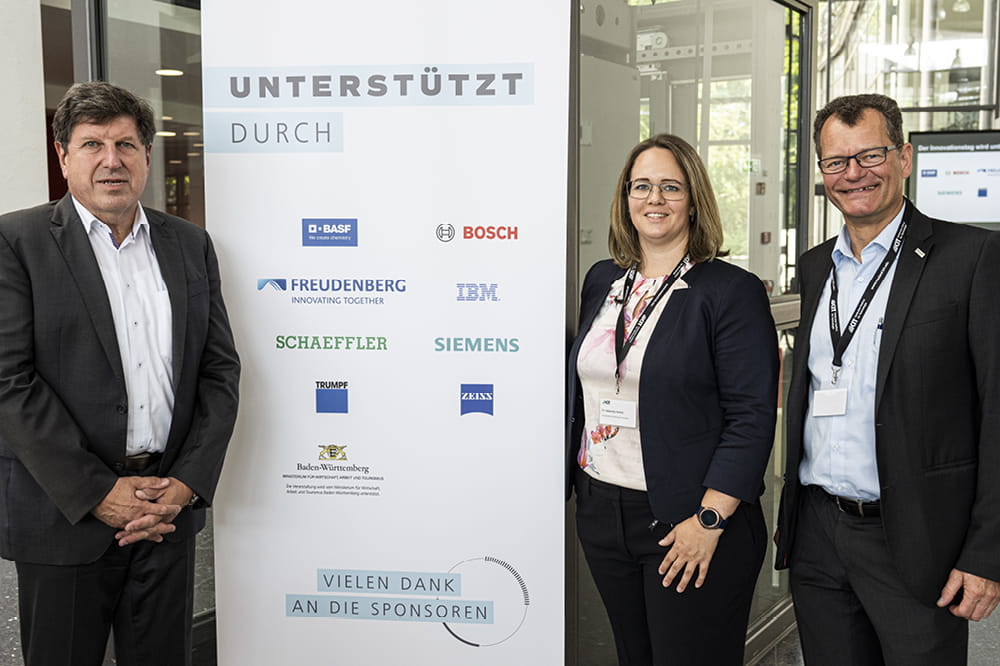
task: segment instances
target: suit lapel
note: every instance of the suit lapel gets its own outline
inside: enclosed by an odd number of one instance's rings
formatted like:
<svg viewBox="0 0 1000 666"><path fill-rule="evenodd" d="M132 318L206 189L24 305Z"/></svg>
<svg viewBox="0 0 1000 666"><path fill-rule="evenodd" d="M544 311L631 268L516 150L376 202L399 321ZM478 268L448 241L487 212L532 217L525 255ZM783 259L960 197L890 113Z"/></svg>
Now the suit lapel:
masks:
<svg viewBox="0 0 1000 666"><path fill-rule="evenodd" d="M76 284L84 304L109 362L117 378L123 380L121 357L106 288L94 252L70 195L68 193L56 206L52 217L50 231Z"/></svg>
<svg viewBox="0 0 1000 666"><path fill-rule="evenodd" d="M875 403L876 410L880 403L888 373L914 293L934 244L930 221L915 210L901 250L890 290L884 318L887 323L882 332L877 365ZM905 205L912 208L912 204L908 200Z"/></svg>
<svg viewBox="0 0 1000 666"><path fill-rule="evenodd" d="M183 357L188 304L187 281L184 269L184 258L177 238L173 231L167 227L163 218L155 211L146 209L146 214L149 224L152 244L163 280L167 288L171 305L172 335L172 369L174 384L179 380Z"/></svg>

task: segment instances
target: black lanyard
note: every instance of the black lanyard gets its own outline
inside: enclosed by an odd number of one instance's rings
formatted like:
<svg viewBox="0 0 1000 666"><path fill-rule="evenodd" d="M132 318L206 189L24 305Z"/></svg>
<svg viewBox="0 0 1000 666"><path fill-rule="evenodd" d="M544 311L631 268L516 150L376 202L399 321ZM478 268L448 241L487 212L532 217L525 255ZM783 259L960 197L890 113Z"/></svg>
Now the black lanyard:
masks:
<svg viewBox="0 0 1000 666"><path fill-rule="evenodd" d="M652 299L646 306L641 314L634 323L627 339L625 337L625 312L637 272L637 266L633 265L628 271L621 299L621 308L618 315L615 332L615 345L616 367L615 373L616 385L620 385L620 368L639 333L661 298L663 297L684 271L684 267L689 261L689 256L685 255L668 277L663 282Z"/></svg>
<svg viewBox="0 0 1000 666"><path fill-rule="evenodd" d="M843 359L843 355L850 343L877 290L887 275L902 246L912 208L907 206L892 244L869 282L850 319L842 335L840 328L838 306L838 287L836 266L832 268L829 312L830 328L833 352L832 384L837 383Z"/></svg>

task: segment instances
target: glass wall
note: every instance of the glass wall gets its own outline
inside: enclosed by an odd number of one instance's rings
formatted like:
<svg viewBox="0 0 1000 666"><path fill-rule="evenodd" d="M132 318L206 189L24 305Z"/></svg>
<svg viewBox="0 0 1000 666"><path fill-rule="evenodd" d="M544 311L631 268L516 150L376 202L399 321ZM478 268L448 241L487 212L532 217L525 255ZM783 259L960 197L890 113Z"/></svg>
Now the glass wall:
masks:
<svg viewBox="0 0 1000 666"><path fill-rule="evenodd" d="M903 111L904 131L967 130L999 128L997 100L998 0L823 0L818 7L817 109L839 95L872 92L885 94L896 99ZM821 196L816 196L816 243L831 236L839 230L841 217Z"/></svg>
<svg viewBox="0 0 1000 666"><path fill-rule="evenodd" d="M679 135L696 147L709 169L723 218L727 259L760 276L776 304L795 296L794 267L807 226L808 198L797 195L810 190L811 169L801 169L799 155L809 155L809 121L806 117L810 44L808 7L767 0L634 0L615 2L584 0L580 6L579 103L578 282L594 262L608 257L609 210L619 172L629 151L638 142L661 131ZM614 641L602 605L574 539L569 546L577 555L569 587L579 595L570 611L569 663L593 666L615 663ZM775 637L766 630L788 607L787 577L772 570L773 554L769 552L756 589L751 625L750 661ZM784 464L784 438L779 425L762 501L769 524L773 527ZM782 378L790 376L791 331L781 334Z"/></svg>

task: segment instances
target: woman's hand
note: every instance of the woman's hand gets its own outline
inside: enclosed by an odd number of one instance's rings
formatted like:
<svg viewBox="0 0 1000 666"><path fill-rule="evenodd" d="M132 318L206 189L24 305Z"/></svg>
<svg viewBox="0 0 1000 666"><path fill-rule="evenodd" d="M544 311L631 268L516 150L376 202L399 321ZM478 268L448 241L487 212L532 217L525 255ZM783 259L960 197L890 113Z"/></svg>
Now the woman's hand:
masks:
<svg viewBox="0 0 1000 666"><path fill-rule="evenodd" d="M679 575L679 581L675 590L680 593L684 591L697 570L694 586L700 588L706 579L711 561L723 530L719 529L705 529L695 515L676 525L658 544L670 547L657 570L663 577L663 586L668 588Z"/></svg>

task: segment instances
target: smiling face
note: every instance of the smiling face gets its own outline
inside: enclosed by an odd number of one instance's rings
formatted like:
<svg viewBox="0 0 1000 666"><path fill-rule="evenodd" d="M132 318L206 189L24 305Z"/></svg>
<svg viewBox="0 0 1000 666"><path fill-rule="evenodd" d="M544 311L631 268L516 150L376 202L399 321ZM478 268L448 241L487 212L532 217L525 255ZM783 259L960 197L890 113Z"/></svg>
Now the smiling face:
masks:
<svg viewBox="0 0 1000 666"><path fill-rule="evenodd" d="M912 166L912 145L904 144L900 149L889 151L885 163L869 168L863 168L853 159L848 161L848 168L840 173L823 176L826 196L843 214L847 224L857 228L866 227L878 232L892 220L903 205L903 189L905 178L909 176ZM873 109L866 109L856 125L849 126L833 115L824 123L820 137L823 158L852 155L870 148L892 145L882 114Z"/></svg>
<svg viewBox="0 0 1000 666"><path fill-rule="evenodd" d="M630 181L645 181L654 185L647 199L628 198L630 219L637 232L640 246L645 254L654 249L686 248L688 240L692 210L688 182L672 151L659 147L652 147L637 155L629 176ZM667 182L679 184L685 192L683 199L676 201L667 201L657 185Z"/></svg>
<svg viewBox="0 0 1000 666"><path fill-rule="evenodd" d="M58 154L61 168L71 194L88 210L107 225L128 232L134 220L137 204L145 186L150 166L150 147L142 145L135 121L129 116L120 116L104 124L80 123L75 126L66 145L56 142L55 147Z"/></svg>

